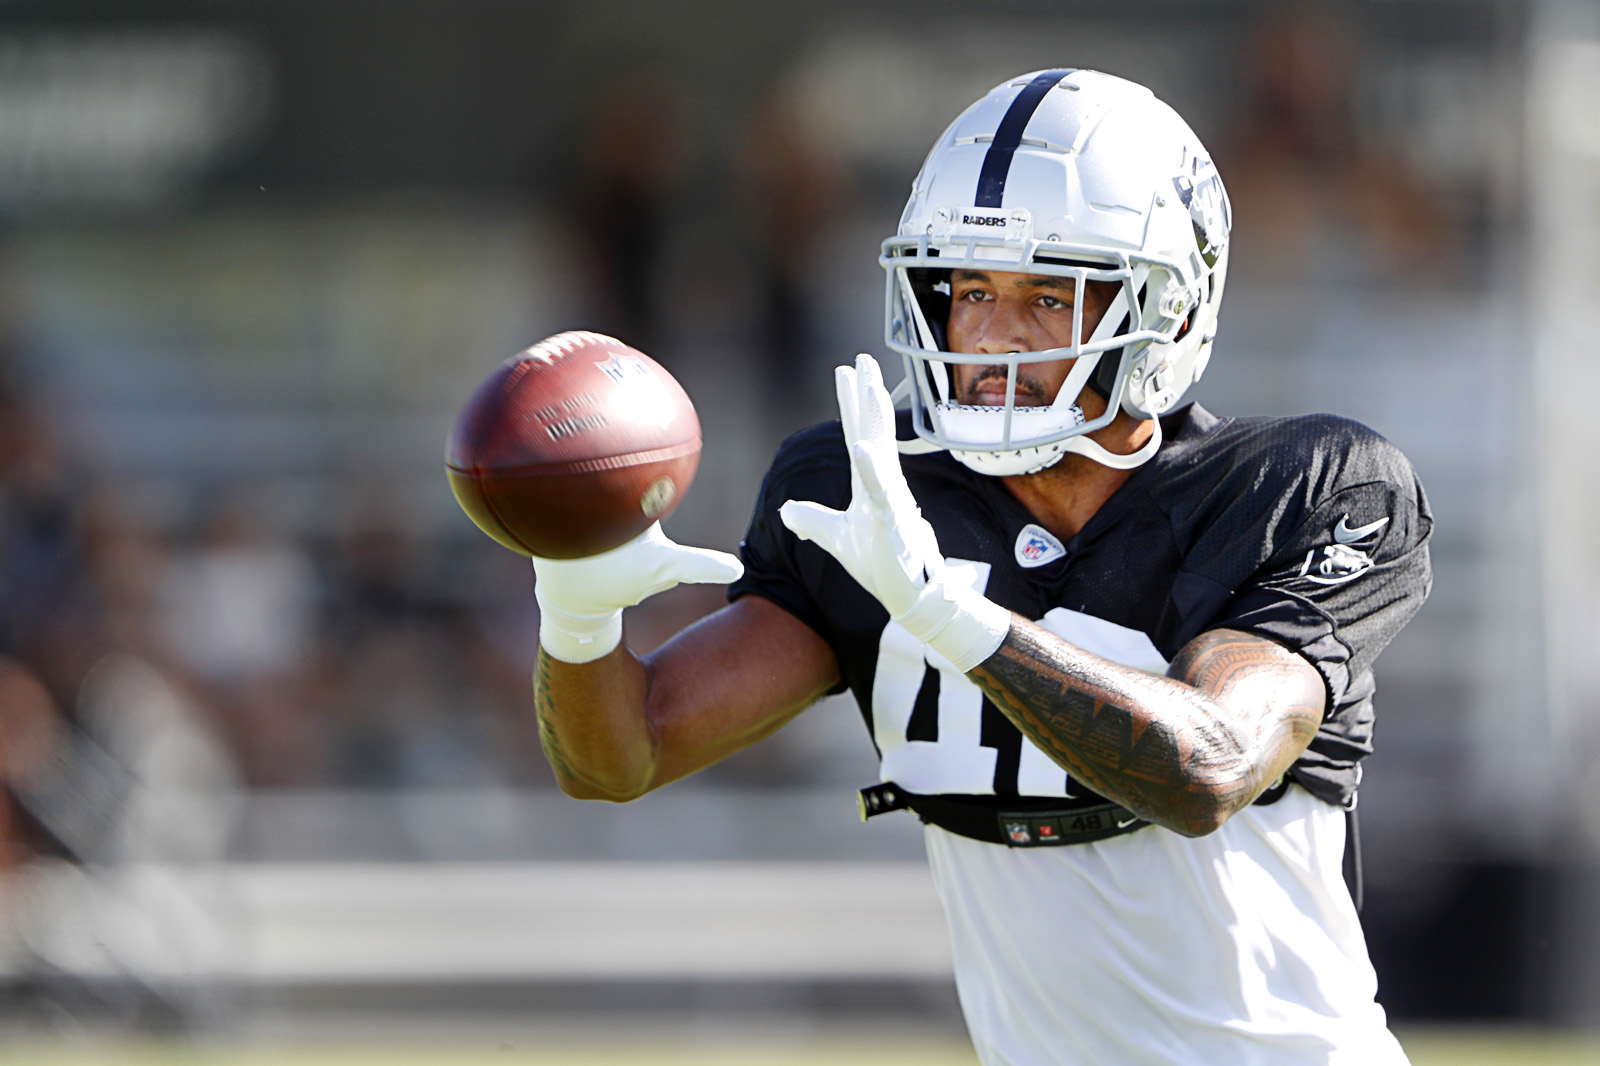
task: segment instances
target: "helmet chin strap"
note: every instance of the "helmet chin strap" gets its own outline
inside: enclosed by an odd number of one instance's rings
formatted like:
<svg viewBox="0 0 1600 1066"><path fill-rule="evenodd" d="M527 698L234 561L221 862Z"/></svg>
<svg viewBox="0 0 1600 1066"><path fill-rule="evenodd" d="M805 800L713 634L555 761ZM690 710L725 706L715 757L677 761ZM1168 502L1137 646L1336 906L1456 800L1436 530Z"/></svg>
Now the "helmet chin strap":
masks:
<svg viewBox="0 0 1600 1066"><path fill-rule="evenodd" d="M1159 420L1151 419L1153 431L1149 440L1133 453L1113 453L1084 434L1073 435L1060 442L1062 451L1080 454L1102 465L1116 469L1133 469L1143 464L1155 455L1163 439ZM1126 288L1120 288L1100 320L1090 341L1102 339L1120 329L1121 316L1127 313L1129 305ZM1076 403L1087 381L1088 373L1079 379L1076 366L1063 385L1056 402L1061 403L1064 396L1070 395ZM1090 362L1089 373L1100 362L1101 356L1097 355L1091 360L1080 358L1079 363Z"/></svg>
<svg viewBox="0 0 1600 1066"><path fill-rule="evenodd" d="M1063 450L1083 455L1096 462L1115 469L1132 469L1142 465L1155 455L1163 440L1159 419L1150 419L1153 429L1149 440L1134 452L1125 454L1111 452L1098 443L1083 435L1072 436L1061 442Z"/></svg>
<svg viewBox="0 0 1600 1066"><path fill-rule="evenodd" d="M924 455L948 450L938 445L918 437L907 439L897 439L895 443L898 453L904 455Z"/></svg>

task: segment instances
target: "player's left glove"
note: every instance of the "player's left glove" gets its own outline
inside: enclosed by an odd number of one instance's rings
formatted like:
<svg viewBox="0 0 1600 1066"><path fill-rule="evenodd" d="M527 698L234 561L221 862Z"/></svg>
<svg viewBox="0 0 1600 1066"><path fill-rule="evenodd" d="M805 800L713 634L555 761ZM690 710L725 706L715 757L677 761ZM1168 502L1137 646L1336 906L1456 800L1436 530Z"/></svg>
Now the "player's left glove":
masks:
<svg viewBox="0 0 1600 1066"><path fill-rule="evenodd" d="M985 661L998 649L1010 628L1010 612L956 579L940 553L933 527L922 517L898 462L892 402L874 358L862 353L854 366L835 369L840 415L851 464L852 500L843 513L812 502L789 500L779 509L782 520L798 537L815 542L839 561L853 578L881 602L895 622L965 672Z"/></svg>
<svg viewBox="0 0 1600 1066"><path fill-rule="evenodd" d="M622 610L682 583L729 583L744 573L740 559L722 552L680 545L668 538L656 522L638 536L614 549L595 556L569 560L531 559L536 575L535 595L540 608L540 644L552 658L575 664L589 663L607 655L622 642Z"/></svg>

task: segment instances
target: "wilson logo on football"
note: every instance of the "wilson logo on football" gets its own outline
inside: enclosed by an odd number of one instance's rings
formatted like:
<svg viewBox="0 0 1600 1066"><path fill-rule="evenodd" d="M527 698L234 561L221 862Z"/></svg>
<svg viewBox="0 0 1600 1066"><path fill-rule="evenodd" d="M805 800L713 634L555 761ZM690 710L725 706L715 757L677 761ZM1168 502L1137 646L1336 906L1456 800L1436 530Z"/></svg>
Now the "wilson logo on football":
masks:
<svg viewBox="0 0 1600 1066"><path fill-rule="evenodd" d="M674 410L670 397L646 364L639 358L623 353L613 353L606 360L594 363L594 368L616 383L616 387L608 402L612 412L624 412L626 417L637 424L664 428L673 418Z"/></svg>
<svg viewBox="0 0 1600 1066"><path fill-rule="evenodd" d="M606 360L594 364L596 369L619 384L626 384L632 380L648 379L651 373L642 361L629 355L612 353Z"/></svg>

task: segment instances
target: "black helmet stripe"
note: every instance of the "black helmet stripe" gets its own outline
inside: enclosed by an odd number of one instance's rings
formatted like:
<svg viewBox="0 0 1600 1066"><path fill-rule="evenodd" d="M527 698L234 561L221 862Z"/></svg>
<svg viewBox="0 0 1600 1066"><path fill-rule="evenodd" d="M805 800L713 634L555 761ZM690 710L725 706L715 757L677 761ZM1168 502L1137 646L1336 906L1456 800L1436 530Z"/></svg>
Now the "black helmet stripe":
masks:
<svg viewBox="0 0 1600 1066"><path fill-rule="evenodd" d="M1013 155L1020 142L1026 126L1047 92L1076 69L1059 69L1042 73L1033 78L1014 99L999 125L981 168L974 205L980 207L1001 208L1006 181Z"/></svg>

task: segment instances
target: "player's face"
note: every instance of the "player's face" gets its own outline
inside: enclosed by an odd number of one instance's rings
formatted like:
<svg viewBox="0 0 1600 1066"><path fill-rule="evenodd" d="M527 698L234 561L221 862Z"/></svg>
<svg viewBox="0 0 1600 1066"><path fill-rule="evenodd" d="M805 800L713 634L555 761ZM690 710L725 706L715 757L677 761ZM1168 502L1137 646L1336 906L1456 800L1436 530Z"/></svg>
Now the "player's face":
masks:
<svg viewBox="0 0 1600 1066"><path fill-rule="evenodd" d="M1039 351L1071 345L1076 290L1074 279L1012 272L955 270L951 277L952 302L948 323L949 351L956 353L1001 354ZM955 391L960 404L1000 406L1005 402L1007 373L1006 366L977 362L955 366ZM1050 404L1075 361L1070 359L1019 365L1014 403L1020 407ZM1116 293L1116 283L1090 281L1084 289L1083 333L1090 337Z"/></svg>

